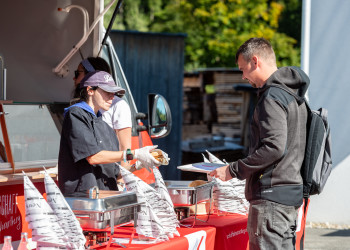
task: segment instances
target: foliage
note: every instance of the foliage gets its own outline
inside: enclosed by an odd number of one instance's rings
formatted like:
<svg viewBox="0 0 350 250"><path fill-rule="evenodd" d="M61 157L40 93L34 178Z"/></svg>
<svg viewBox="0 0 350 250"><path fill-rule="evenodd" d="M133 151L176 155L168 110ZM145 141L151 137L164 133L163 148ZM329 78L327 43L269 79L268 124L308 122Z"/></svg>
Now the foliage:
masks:
<svg viewBox="0 0 350 250"><path fill-rule="evenodd" d="M241 44L251 37L263 37L270 41L274 48L277 56L278 66L295 65L300 65L300 45L295 30L300 30L300 20L291 30L288 26L288 18L283 12L293 16L292 21L296 21L300 15L300 4L298 0L227 0L221 0L215 1L207 0L124 0L119 16L113 28L120 29L159 32L186 33L185 63L186 71L202 67L235 67L235 53ZM284 30L279 27L281 21L284 26ZM107 16L104 20L110 20ZM297 39L290 36L294 35Z"/></svg>
<svg viewBox="0 0 350 250"><path fill-rule="evenodd" d="M301 18L302 8L301 1L299 0L288 0L280 2L284 6L282 14L279 20L279 24L278 31L286 34L294 38L298 41L298 45L300 48L301 36L301 26L302 16Z"/></svg>

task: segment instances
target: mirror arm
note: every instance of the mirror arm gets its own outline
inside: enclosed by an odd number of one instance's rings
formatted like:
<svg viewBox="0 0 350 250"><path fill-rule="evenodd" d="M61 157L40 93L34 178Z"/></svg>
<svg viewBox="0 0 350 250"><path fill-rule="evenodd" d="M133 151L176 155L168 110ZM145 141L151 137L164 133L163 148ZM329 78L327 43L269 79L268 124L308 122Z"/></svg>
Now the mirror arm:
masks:
<svg viewBox="0 0 350 250"><path fill-rule="evenodd" d="M144 120L148 119L148 114L140 112L135 115L136 125L137 123L136 127L136 131L139 132L144 131L148 131L148 126L142 125L138 125L138 120Z"/></svg>
<svg viewBox="0 0 350 250"><path fill-rule="evenodd" d="M136 131L139 132L144 131L148 131L148 126L142 125L136 125Z"/></svg>
<svg viewBox="0 0 350 250"><path fill-rule="evenodd" d="M135 119L137 120L141 119L142 120L148 119L148 114L144 113L140 113L142 112L138 113L135 115Z"/></svg>
<svg viewBox="0 0 350 250"><path fill-rule="evenodd" d="M160 128L165 127L169 124L168 123L164 123L164 124L152 126L149 127L153 128Z"/></svg>

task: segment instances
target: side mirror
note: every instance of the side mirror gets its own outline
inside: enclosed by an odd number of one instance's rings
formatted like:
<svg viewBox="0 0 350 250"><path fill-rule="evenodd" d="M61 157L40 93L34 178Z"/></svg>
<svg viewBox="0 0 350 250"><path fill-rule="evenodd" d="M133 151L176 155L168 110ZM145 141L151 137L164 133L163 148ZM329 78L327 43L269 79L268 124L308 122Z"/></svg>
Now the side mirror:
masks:
<svg viewBox="0 0 350 250"><path fill-rule="evenodd" d="M172 121L171 112L168 104L165 98L162 96L158 94L149 94L148 97L148 111L149 125L148 130L149 128L149 134L151 138L162 138L166 136L170 133L171 129Z"/></svg>

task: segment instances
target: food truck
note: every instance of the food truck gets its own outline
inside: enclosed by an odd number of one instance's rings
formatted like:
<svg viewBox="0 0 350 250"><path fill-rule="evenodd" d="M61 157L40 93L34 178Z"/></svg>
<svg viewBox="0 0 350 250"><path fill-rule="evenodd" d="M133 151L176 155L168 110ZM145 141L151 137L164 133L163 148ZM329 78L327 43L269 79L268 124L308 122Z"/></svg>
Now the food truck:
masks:
<svg viewBox="0 0 350 250"><path fill-rule="evenodd" d="M167 102L161 95L151 94L143 100L148 103L148 114L139 113L135 104L117 55L105 29L103 25L103 16L109 8L116 14L122 1L111 1L106 7L103 0L50 0L20 1L9 1L0 8L0 82L1 86L0 107L1 132L0 141L0 246L3 242L4 236L10 235L15 244L20 240L21 232L28 232L30 237L30 230L25 219L25 209L23 189L23 171L28 175L40 192L45 193L42 171L44 167L49 171L57 166L60 136L63 119L63 109L68 106L72 96L74 71L82 59L92 56L99 56L105 59L111 67L116 84L124 88L126 92L124 99L129 105L131 110L133 126L132 131L132 149L153 144L150 138L160 138L166 136L171 130L171 116ZM154 180L153 174L142 168L134 173L149 184ZM142 124L140 119L144 119L148 116L148 124ZM57 180L57 176L53 170L51 176Z"/></svg>
<svg viewBox="0 0 350 250"><path fill-rule="evenodd" d="M21 0L17 1L6 1L0 9L0 121L1 128L0 139L0 247L4 240L4 236L12 236L13 245L17 246L23 232L27 232L31 238L31 230L25 218L26 216L23 177L22 170L28 176L38 190L46 198L43 169L51 170L51 176L56 182L59 178L55 171L58 155L63 117L63 109L68 106L72 96L74 71L82 59L92 56L99 56L105 59L111 67L115 83L127 90L124 99L130 106L132 117L132 149L152 145L152 138L161 138L169 134L171 127L171 119L170 110L166 100L158 94L149 94L144 100L148 105L148 114L139 113L136 106L126 78L113 45L108 36L109 28L105 29L103 25L103 17L107 10L111 8L115 14L120 6L121 1L113 0L106 6L103 0L36 0L30 1ZM179 191L178 183L167 181L170 196L174 195L180 207L178 211L181 218L187 219L190 206L195 206L195 215L197 215L197 203L204 201L204 212L197 221L198 229L193 228L196 217L189 219L190 226L181 227L180 237L177 241L157 249L191 249L214 249L214 244L216 249L247 249L248 241L246 215L218 216L213 215L208 223L207 201L212 199L212 185L204 185L199 188L185 186ZM85 211L81 211L80 220L82 227L102 229L111 221L99 221L88 219ZM135 214L135 208L129 204L139 204L134 195L129 195L126 200L121 195L119 205L125 206L128 214ZM154 183L154 175L143 168L133 173L148 184ZM106 241L106 232L91 235L90 240ZM129 220L125 214L112 222L112 226ZM76 200L67 200L73 208ZM298 244L303 241L302 233L298 238ZM148 125L140 122L147 117ZM305 220L301 227L303 232ZM141 247L132 249L144 249Z"/></svg>

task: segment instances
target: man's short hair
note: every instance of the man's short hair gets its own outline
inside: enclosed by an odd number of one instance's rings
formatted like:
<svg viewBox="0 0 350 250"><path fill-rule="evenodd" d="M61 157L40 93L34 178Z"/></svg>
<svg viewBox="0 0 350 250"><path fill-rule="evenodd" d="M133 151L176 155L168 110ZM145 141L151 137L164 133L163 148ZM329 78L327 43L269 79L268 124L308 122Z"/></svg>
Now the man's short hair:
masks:
<svg viewBox="0 0 350 250"><path fill-rule="evenodd" d="M276 65L276 57L273 49L271 45L266 39L262 38L251 38L241 45L236 54L236 62L237 64L239 55L242 55L245 61L250 61L253 56L256 55L265 60L269 63L273 65Z"/></svg>

